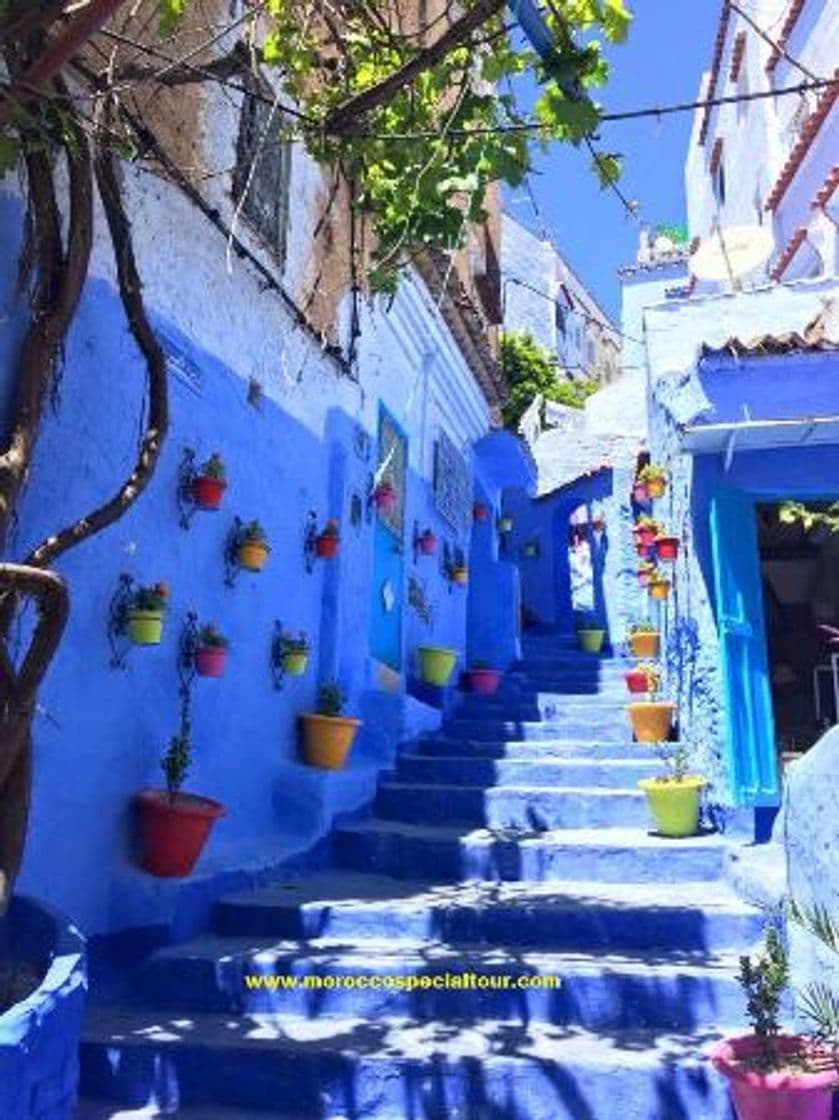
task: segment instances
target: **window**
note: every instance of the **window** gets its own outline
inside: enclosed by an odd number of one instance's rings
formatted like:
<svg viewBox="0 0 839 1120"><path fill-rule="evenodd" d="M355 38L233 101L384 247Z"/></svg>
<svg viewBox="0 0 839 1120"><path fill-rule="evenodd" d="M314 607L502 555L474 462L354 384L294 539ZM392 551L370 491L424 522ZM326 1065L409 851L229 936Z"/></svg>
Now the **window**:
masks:
<svg viewBox="0 0 839 1120"><path fill-rule="evenodd" d="M241 214L266 244L281 265L285 257L291 148L283 134L285 120L282 108L274 103L274 96L268 85L262 85L246 94L242 109L233 184L234 198L241 208Z"/></svg>
<svg viewBox="0 0 839 1120"><path fill-rule="evenodd" d="M709 165L709 169L714 197L719 205L724 205L726 197L726 187L723 157L723 138L717 138L712 149Z"/></svg>
<svg viewBox="0 0 839 1120"><path fill-rule="evenodd" d="M558 300L555 304L555 326L560 335L564 338L566 333L566 310Z"/></svg>

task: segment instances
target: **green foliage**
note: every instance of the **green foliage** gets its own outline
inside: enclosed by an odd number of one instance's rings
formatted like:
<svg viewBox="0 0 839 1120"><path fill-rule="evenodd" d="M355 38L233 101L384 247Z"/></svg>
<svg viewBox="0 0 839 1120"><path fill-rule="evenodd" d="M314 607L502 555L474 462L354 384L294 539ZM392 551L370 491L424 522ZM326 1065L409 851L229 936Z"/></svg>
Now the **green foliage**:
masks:
<svg viewBox="0 0 839 1120"><path fill-rule="evenodd" d="M780 1031L779 1019L781 999L789 981L789 969L787 955L777 927L774 923L767 926L763 950L756 956L744 955L740 957L740 968L739 983L747 998L746 1015L760 1043L762 1068L769 1070L779 1068L781 1060L773 1043Z"/></svg>
<svg viewBox="0 0 839 1120"><path fill-rule="evenodd" d="M827 528L831 533L839 532L839 502L832 503L823 509L814 509L799 502L791 502L782 503L779 512L779 520L785 524L800 524L807 531L819 527Z"/></svg>
<svg viewBox="0 0 839 1120"><path fill-rule="evenodd" d="M657 780L659 781L679 783L685 779L689 772L689 751L683 744L671 746L666 745L659 748L659 755L665 765L665 774ZM660 674L656 666L648 666L655 683L649 691L657 691L660 681ZM639 672L645 667L639 667Z"/></svg>
<svg viewBox="0 0 839 1120"><path fill-rule="evenodd" d="M166 608L169 593L168 586L161 581L156 584L148 586L138 586L133 590L129 605L129 609L137 611L162 613Z"/></svg>
<svg viewBox="0 0 839 1120"><path fill-rule="evenodd" d="M839 997L825 981L816 981L807 986L798 996L802 1013L813 1024L813 1033L819 1041L828 1042L835 1047L839 1046ZM817 904L807 909L791 899L787 907L787 914L790 919L813 936L832 952L839 957L839 928L823 905Z"/></svg>
<svg viewBox="0 0 839 1120"><path fill-rule="evenodd" d="M240 537L241 541L260 545L269 550L269 546L266 532L264 528L258 520L254 520L242 526Z"/></svg>
<svg viewBox="0 0 839 1120"><path fill-rule="evenodd" d="M649 620L645 619L631 625L629 631L630 635L638 634L659 633L659 627Z"/></svg>
<svg viewBox="0 0 839 1120"><path fill-rule="evenodd" d="M221 481L226 480L226 468L223 460L218 452L213 452L209 459L204 463L199 472L201 476Z"/></svg>
<svg viewBox="0 0 839 1120"><path fill-rule="evenodd" d="M321 685L318 693L317 714L329 717L339 717L343 710L345 699L340 683L336 681L330 681Z"/></svg>
<svg viewBox="0 0 839 1120"><path fill-rule="evenodd" d="M597 382L592 380L565 382L559 380L556 362L552 354L538 344L528 332L514 331L503 334L501 342L501 355L502 369L509 387L509 399L504 411L505 426L516 431L521 417L537 395L542 394L545 399L577 408L582 408L587 397L598 388Z"/></svg>
<svg viewBox="0 0 839 1120"><path fill-rule="evenodd" d="M228 647L229 643L228 639L224 637L214 624L208 623L201 627L198 636L198 645L203 648L224 649Z"/></svg>
<svg viewBox="0 0 839 1120"><path fill-rule="evenodd" d="M188 703L184 702L181 714L181 722L179 733L171 738L168 750L161 760L161 768L163 772L170 801L174 801L185 780L191 764L191 724Z"/></svg>
<svg viewBox="0 0 839 1120"><path fill-rule="evenodd" d="M307 636L303 630L297 633L285 632L281 635L280 642L281 654L301 654L308 653L310 648Z"/></svg>

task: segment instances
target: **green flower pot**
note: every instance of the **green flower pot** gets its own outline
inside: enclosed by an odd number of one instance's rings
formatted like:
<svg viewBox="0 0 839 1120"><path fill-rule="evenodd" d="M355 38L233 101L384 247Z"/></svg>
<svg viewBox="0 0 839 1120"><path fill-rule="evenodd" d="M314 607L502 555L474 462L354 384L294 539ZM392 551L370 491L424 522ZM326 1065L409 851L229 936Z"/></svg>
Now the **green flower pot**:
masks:
<svg viewBox="0 0 839 1120"><path fill-rule="evenodd" d="M590 653L601 653L605 637L605 630L601 629L582 629L577 631L578 642L582 651Z"/></svg>
<svg viewBox="0 0 839 1120"><path fill-rule="evenodd" d="M289 676L300 676L304 675L307 667L308 659L308 652L287 652L282 655L282 667L285 674Z"/></svg>
<svg viewBox="0 0 839 1120"><path fill-rule="evenodd" d="M637 784L646 794L649 807L659 834L666 837L679 838L694 836L698 829L701 792L708 783L706 779L699 777L687 776L680 780L667 780L643 779Z"/></svg>
<svg viewBox="0 0 839 1120"><path fill-rule="evenodd" d="M438 686L445 686L448 682L458 657L457 651L435 646L420 646L418 652L422 679L427 683Z"/></svg>
<svg viewBox="0 0 839 1120"><path fill-rule="evenodd" d="M137 645L156 645L161 643L163 620L163 612L134 610L127 614L127 631L132 642Z"/></svg>

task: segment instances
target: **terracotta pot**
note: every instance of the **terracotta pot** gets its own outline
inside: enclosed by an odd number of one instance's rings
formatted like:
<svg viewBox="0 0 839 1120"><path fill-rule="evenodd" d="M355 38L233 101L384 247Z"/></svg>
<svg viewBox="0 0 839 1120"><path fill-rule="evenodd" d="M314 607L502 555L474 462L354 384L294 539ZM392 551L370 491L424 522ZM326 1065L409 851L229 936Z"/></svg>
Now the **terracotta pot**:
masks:
<svg viewBox="0 0 839 1120"><path fill-rule="evenodd" d="M466 567L454 567L451 576L453 582L461 586L464 586L468 584L469 574L469 569Z"/></svg>
<svg viewBox="0 0 839 1120"><path fill-rule="evenodd" d="M132 642L137 645L156 645L160 643L162 637L163 619L163 613L159 611L141 610L130 610L127 614L127 631Z"/></svg>
<svg viewBox="0 0 839 1120"><path fill-rule="evenodd" d="M643 694L655 692L657 688L650 688L650 679L647 674L634 670L625 674L624 679L630 693L635 694Z"/></svg>
<svg viewBox="0 0 839 1120"><path fill-rule="evenodd" d="M660 649L660 634L656 632L639 632L628 636L628 644L633 657L645 660L658 658Z"/></svg>
<svg viewBox="0 0 839 1120"><path fill-rule="evenodd" d="M195 665L196 673L200 676L217 678L223 676L226 667L227 649L223 647L198 647L195 652Z"/></svg>
<svg viewBox="0 0 839 1120"><path fill-rule="evenodd" d="M428 531L420 536L418 541L420 553L424 555L432 555L436 553L437 545L437 537L432 533Z"/></svg>
<svg viewBox="0 0 839 1120"><path fill-rule="evenodd" d="M398 496L396 491L392 485L388 483L383 483L378 486L374 492L374 498L377 510L386 515L390 515L394 513L397 507L398 500Z"/></svg>
<svg viewBox="0 0 839 1120"><path fill-rule="evenodd" d="M493 695L498 691L502 678L502 673L498 670L483 668L474 668L467 671L466 676L467 687L470 692L480 695Z"/></svg>
<svg viewBox="0 0 839 1120"><path fill-rule="evenodd" d="M656 499L660 498L665 494L667 484L665 479L655 479L653 480L648 480L646 484L647 494L650 499Z"/></svg>
<svg viewBox="0 0 839 1120"><path fill-rule="evenodd" d="M328 716L312 713L305 713L300 718L303 729L303 760L307 765L328 770L341 770L344 766L362 721L358 719Z"/></svg>
<svg viewBox="0 0 839 1120"><path fill-rule="evenodd" d="M192 494L195 505L202 510L214 511L219 509L228 483L223 479L200 475L193 478L192 483Z"/></svg>
<svg viewBox="0 0 839 1120"><path fill-rule="evenodd" d="M675 703L663 701L632 702L627 707L636 741L642 743L655 743L668 741L676 707Z"/></svg>
<svg viewBox="0 0 839 1120"><path fill-rule="evenodd" d="M281 660L283 672L289 676L301 676L305 674L308 662L308 652L300 651L287 651L281 655Z"/></svg>
<svg viewBox="0 0 839 1120"><path fill-rule="evenodd" d="M633 487L632 495L636 504L646 504L649 499L649 494L647 484L639 482L636 482Z"/></svg>
<svg viewBox="0 0 839 1120"><path fill-rule="evenodd" d="M648 582L648 591L650 598L658 600L665 600L669 597L671 584L669 580L655 579Z"/></svg>
<svg viewBox="0 0 839 1120"><path fill-rule="evenodd" d="M701 796L702 791L708 783L703 777L686 776L678 780L667 780L643 779L637 784L646 794L649 808L653 818L657 832L663 836L673 838L684 838L696 835L698 830Z"/></svg>
<svg viewBox="0 0 839 1120"><path fill-rule="evenodd" d="M477 522L484 522L488 519L489 513L488 507L483 503L475 503L473 506L473 519Z"/></svg>
<svg viewBox="0 0 839 1120"><path fill-rule="evenodd" d="M240 567L248 571L261 572L265 566L269 553L268 547L262 542L251 540L244 540L239 545L237 552L237 557Z"/></svg>
<svg viewBox="0 0 839 1120"><path fill-rule="evenodd" d="M711 1048L710 1059L715 1069L729 1080L737 1114L740 1120L831 1120L833 1089L839 1082L839 1074L835 1067L812 1072L793 1069L768 1072L751 1069L746 1063L760 1056L760 1043L755 1035L725 1039ZM781 1035L773 1042L781 1055L791 1058L814 1051L805 1038Z"/></svg>
<svg viewBox="0 0 839 1120"><path fill-rule="evenodd" d="M657 555L659 559L669 561L677 559L678 555L680 543L678 537L667 536L660 536L655 538L655 546Z"/></svg>
<svg viewBox="0 0 839 1120"><path fill-rule="evenodd" d="M340 545L340 536L321 534L316 537L316 553L318 557L326 559L334 558L338 554Z"/></svg>
<svg viewBox="0 0 839 1120"><path fill-rule="evenodd" d="M200 855L215 821L226 813L224 807L218 801L180 792L172 802L167 792L162 790L145 790L135 796L140 816L141 862L142 869L158 877L182 878L190 874Z"/></svg>

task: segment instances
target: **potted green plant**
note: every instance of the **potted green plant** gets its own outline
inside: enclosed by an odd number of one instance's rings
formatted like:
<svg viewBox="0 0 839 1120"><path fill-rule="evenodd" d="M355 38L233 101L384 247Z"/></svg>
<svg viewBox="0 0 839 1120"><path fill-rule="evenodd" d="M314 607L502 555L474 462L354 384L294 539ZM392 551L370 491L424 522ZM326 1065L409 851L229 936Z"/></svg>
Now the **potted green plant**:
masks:
<svg viewBox="0 0 839 1120"><path fill-rule="evenodd" d="M678 537L661 533L655 538L654 545L656 552L657 559L660 561L675 561L678 557L680 542Z"/></svg>
<svg viewBox="0 0 839 1120"><path fill-rule="evenodd" d="M340 531L337 519L328 519L323 529L316 537L316 552L319 558L333 558L338 554L340 543Z"/></svg>
<svg viewBox="0 0 839 1120"><path fill-rule="evenodd" d="M194 660L196 673L201 676L218 678L223 675L226 667L227 653L229 643L214 624L210 623L201 627L198 634Z"/></svg>
<svg viewBox="0 0 839 1120"><path fill-rule="evenodd" d="M285 632L280 637L279 655L283 671L287 676L301 676L305 674L308 663L310 648L306 634L302 631L296 634Z"/></svg>
<svg viewBox="0 0 839 1120"><path fill-rule="evenodd" d="M182 714L180 732L171 738L169 748L160 762L166 785L166 790L152 789L141 791L136 798L139 811L142 868L150 874L160 877L182 878L191 873L202 851L215 821L225 814L225 810L220 802L181 791L191 763L191 726L186 705Z"/></svg>
<svg viewBox="0 0 839 1120"><path fill-rule="evenodd" d="M237 549L237 559L240 566L248 571L259 572L264 568L271 550L266 533L258 520L254 520L241 527Z"/></svg>
<svg viewBox="0 0 839 1120"><path fill-rule="evenodd" d="M661 673L657 667L648 663L642 663L627 672L624 677L625 682L630 693L635 694L647 694L651 695L659 691L661 684Z"/></svg>
<svg viewBox="0 0 839 1120"><path fill-rule="evenodd" d="M225 465L218 452L213 452L209 459L199 468L192 480L192 495L196 506L203 510L213 511L219 509L227 486Z"/></svg>
<svg viewBox="0 0 839 1120"><path fill-rule="evenodd" d="M660 600L665 600L669 597L671 589L671 580L662 574L658 569L654 569L650 574L647 586L649 595L651 599Z"/></svg>
<svg viewBox="0 0 839 1120"><path fill-rule="evenodd" d="M429 645L424 645L417 648L421 679L426 683L441 687L447 684L454 668L458 657L458 652L448 648Z"/></svg>
<svg viewBox="0 0 839 1120"><path fill-rule="evenodd" d="M316 712L301 714L300 718L303 729L303 759L308 765L327 770L338 770L343 768L362 721L342 716L345 700L342 688L338 682L326 682L320 687Z"/></svg>
<svg viewBox="0 0 839 1120"><path fill-rule="evenodd" d="M167 583L159 582L150 586L138 586L132 591L125 615L127 632L132 642L137 645L155 645L160 644L169 590Z"/></svg>
<svg viewBox="0 0 839 1120"><path fill-rule="evenodd" d="M648 620L643 620L632 625L626 640L633 658L646 659L658 658L660 650L660 633L658 627Z"/></svg>
<svg viewBox="0 0 839 1120"><path fill-rule="evenodd" d="M606 634L605 629L597 625L593 618L586 618L577 626L577 637L579 646L582 651L589 653L599 654L602 650Z"/></svg>
<svg viewBox="0 0 839 1120"><path fill-rule="evenodd" d="M669 475L667 469L660 464L649 463L641 469L638 475L638 480L645 485L648 498L653 499L662 497L666 490Z"/></svg>
<svg viewBox="0 0 839 1120"><path fill-rule="evenodd" d="M657 536L662 532L662 526L655 518L647 516L641 516L636 521L633 527L633 533L639 554L644 555L653 545Z"/></svg>
<svg viewBox="0 0 839 1120"><path fill-rule="evenodd" d="M667 768L664 774L650 779L641 779L638 784L645 794L658 833L664 837L681 838L696 835L698 829L701 795L708 783L705 778L689 774L688 769L688 752L680 745L662 754Z"/></svg>
<svg viewBox="0 0 839 1120"><path fill-rule="evenodd" d="M772 922L766 929L763 951L756 956L741 956L739 982L746 998L746 1014L753 1031L747 1035L725 1039L714 1046L709 1057L715 1069L729 1080L738 1120L831 1120L834 1092L839 1084L839 1008L830 989L823 982L810 985L804 994L804 1013L815 1024L813 1035L783 1035L779 1022L782 998L790 980L787 955L777 926ZM792 918L799 921L835 952L839 944L839 932L821 911L805 915L792 904Z"/></svg>
<svg viewBox="0 0 839 1120"><path fill-rule="evenodd" d="M626 710L630 719L635 740L641 743L656 743L668 741L677 706L674 702L662 700L647 700L628 703Z"/></svg>
<svg viewBox="0 0 839 1120"><path fill-rule="evenodd" d="M502 671L492 668L486 661L475 660L470 668L466 672L465 677L468 691L478 695L494 695L498 691L502 678Z"/></svg>

